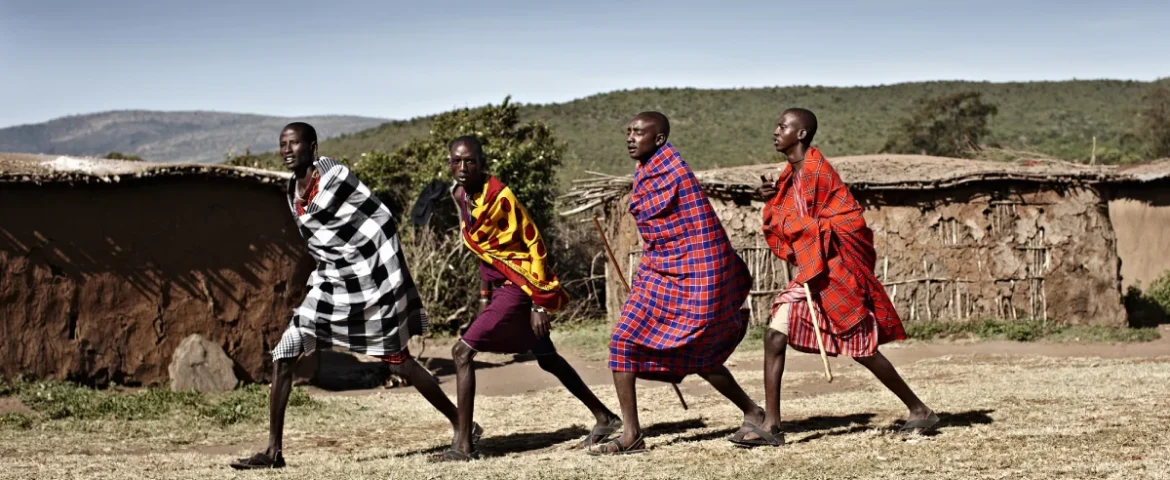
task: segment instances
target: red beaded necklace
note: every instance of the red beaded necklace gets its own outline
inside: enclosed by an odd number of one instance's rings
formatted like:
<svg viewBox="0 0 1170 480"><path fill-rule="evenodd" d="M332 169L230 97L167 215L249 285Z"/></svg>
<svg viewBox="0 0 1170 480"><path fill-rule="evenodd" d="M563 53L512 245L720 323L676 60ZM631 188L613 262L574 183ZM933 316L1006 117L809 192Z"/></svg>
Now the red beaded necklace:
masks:
<svg viewBox="0 0 1170 480"><path fill-rule="evenodd" d="M304 198L296 197L294 202L296 209L298 215L304 215L306 207L311 203L313 199L318 192L319 188L319 180L320 176L318 170L314 169L310 177ZM294 197L295 195L295 181L294 183Z"/></svg>

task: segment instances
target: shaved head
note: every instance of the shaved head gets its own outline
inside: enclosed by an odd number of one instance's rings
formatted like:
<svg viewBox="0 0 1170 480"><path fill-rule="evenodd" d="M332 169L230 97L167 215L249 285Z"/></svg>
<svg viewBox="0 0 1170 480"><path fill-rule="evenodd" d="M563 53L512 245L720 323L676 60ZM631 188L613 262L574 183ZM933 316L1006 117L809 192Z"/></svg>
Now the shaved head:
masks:
<svg viewBox="0 0 1170 480"><path fill-rule="evenodd" d="M641 119L644 121L651 123L657 127L657 132L667 136L668 137L670 133L670 126L669 121L665 115L656 111L646 111L636 115L635 119Z"/></svg>
<svg viewBox="0 0 1170 480"><path fill-rule="evenodd" d="M669 122L664 114L658 112L648 111L636 115L630 123L627 129L626 142L630 157L643 162L653 157L658 150L667 143L669 132Z"/></svg>
<svg viewBox="0 0 1170 480"><path fill-rule="evenodd" d="M481 141L476 136L470 135L464 135L456 138L449 143L449 151L453 151L457 145L464 145L472 151L479 159L483 159L483 147Z"/></svg>
<svg viewBox="0 0 1170 480"><path fill-rule="evenodd" d="M800 139L801 143L807 147L811 144L817 131L818 122L814 113L808 109L800 108L791 108L786 110L782 113L782 117L786 116L794 120L798 124L794 127L797 129L803 129L807 132L806 136Z"/></svg>
<svg viewBox="0 0 1170 480"><path fill-rule="evenodd" d="M314 127L304 122L294 122L285 126L282 131L291 129L298 132L304 142L311 144L317 142L317 133Z"/></svg>

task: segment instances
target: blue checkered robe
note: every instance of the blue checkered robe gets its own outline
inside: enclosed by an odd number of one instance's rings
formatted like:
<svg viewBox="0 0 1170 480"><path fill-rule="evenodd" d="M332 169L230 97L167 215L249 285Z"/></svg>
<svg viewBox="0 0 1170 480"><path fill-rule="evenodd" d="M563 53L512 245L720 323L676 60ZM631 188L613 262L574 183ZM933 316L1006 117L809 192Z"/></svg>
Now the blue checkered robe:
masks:
<svg viewBox="0 0 1170 480"><path fill-rule="evenodd" d="M630 208L642 240L643 254L635 275L630 296L622 309L621 318L611 338L609 364L610 370L638 372L640 377L677 381L687 374L711 372L721 366L742 339L746 331L748 316L741 311L751 287L751 278L746 265L736 252L693 172L672 145L667 143L649 160L637 167L631 198Z"/></svg>

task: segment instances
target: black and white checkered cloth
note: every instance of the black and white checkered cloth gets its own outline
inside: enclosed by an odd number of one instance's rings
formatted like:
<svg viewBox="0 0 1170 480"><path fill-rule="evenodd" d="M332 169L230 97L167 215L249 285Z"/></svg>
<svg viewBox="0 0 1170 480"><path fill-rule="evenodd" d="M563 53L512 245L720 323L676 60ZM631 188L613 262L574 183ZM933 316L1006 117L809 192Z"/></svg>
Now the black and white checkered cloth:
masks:
<svg viewBox="0 0 1170 480"><path fill-rule="evenodd" d="M342 347L358 353L374 356L394 354L403 349L411 336L424 334L428 324L426 313L405 261L392 214L345 165L322 156L315 164L321 175L318 192L304 214L298 217L292 197L295 187L290 179L288 203L317 266L308 281L308 293L302 304L294 311L290 325L273 351L274 361L310 353L316 348Z"/></svg>

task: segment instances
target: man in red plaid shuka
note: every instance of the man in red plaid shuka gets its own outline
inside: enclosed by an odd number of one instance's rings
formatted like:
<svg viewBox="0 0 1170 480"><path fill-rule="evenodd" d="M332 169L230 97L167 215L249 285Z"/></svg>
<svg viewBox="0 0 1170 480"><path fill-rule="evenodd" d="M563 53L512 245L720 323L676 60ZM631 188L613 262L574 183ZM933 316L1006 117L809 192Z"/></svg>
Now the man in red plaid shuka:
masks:
<svg viewBox="0 0 1170 480"><path fill-rule="evenodd" d="M751 286L751 277L743 260L739 257L689 166L667 141L670 126L667 118L659 112L645 112L635 117L628 127L627 144L631 158L638 159L630 206L643 242L643 254L621 317L611 338L609 366L613 373L624 422L622 437L588 448L593 455L634 453L646 450L638 419L635 383L636 377L678 383L688 374L699 374L744 412L744 430L762 423L764 411L746 394L723 364L745 335L748 318L741 310Z"/></svg>
<svg viewBox="0 0 1170 480"><path fill-rule="evenodd" d="M765 388L767 416L760 429L742 437L737 443L751 446L784 444L780 427L780 389L786 345L807 353L820 353L805 291L806 283L812 294L826 353L831 356L848 355L868 369L905 403L911 413L901 432L924 432L938 424L938 417L914 393L878 349L878 345L905 338L905 331L893 305L874 273L876 257L872 233L862 215L862 209L832 166L811 143L817 128L816 115L805 109L788 109L781 115L774 133L774 145L787 159L787 164L775 183L765 178L758 192L768 201L763 211L763 231L773 254L798 267L797 277L774 299L770 326L765 335Z"/></svg>

